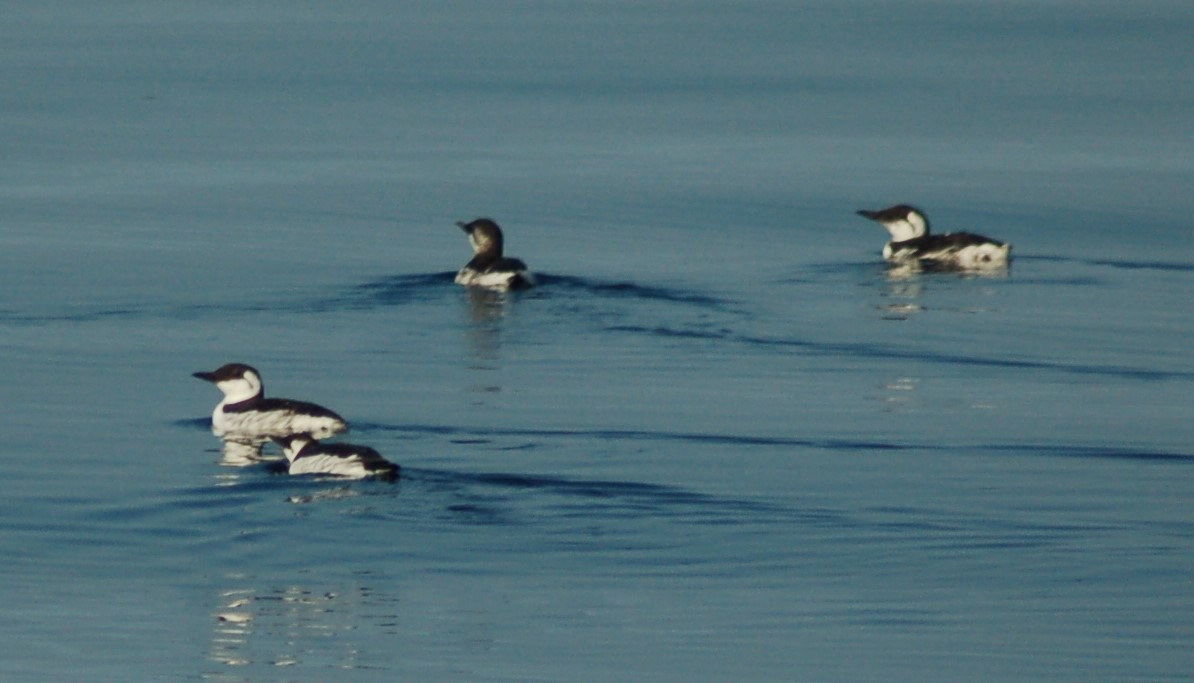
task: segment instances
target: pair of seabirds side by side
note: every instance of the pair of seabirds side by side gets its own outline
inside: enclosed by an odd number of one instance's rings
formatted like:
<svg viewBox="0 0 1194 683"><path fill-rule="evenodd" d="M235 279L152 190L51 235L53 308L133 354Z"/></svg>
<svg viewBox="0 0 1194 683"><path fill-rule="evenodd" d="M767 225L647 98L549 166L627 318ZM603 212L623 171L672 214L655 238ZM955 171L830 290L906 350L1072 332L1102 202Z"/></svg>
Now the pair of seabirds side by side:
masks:
<svg viewBox="0 0 1194 683"><path fill-rule="evenodd" d="M924 213L912 206L900 204L879 211L859 210L856 214L880 223L890 233L891 239L883 248L883 258L890 263L915 269L958 271L988 271L1006 268L1009 264L1011 245L979 235L966 232L931 234L928 220Z"/></svg>
<svg viewBox="0 0 1194 683"><path fill-rule="evenodd" d="M335 412L313 403L277 398L266 398L260 373L252 367L241 363L229 363L212 372L195 372L194 377L214 384L224 395L212 413L212 432L225 441L225 463L246 464L262 460L261 448L270 439L281 446L286 457L290 474L321 474L352 478L374 477L392 479L398 476L400 468L369 447L340 443L321 443L320 440L348 431L347 422Z"/></svg>

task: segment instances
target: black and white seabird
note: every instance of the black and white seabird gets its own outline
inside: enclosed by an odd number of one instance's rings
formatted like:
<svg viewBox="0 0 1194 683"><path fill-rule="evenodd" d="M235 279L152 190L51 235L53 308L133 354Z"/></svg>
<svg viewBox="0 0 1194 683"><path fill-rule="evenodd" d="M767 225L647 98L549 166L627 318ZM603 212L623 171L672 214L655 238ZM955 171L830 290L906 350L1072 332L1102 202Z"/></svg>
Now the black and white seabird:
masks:
<svg viewBox="0 0 1194 683"><path fill-rule="evenodd" d="M456 274L455 282L462 285L483 287L500 290L518 289L533 286L536 282L535 278L522 260L503 256L503 236L501 228L490 218L479 218L467 223L460 222L456 223L468 236L475 253L474 257Z"/></svg>
<svg viewBox="0 0 1194 683"><path fill-rule="evenodd" d="M229 363L212 372L195 372L193 376L216 385L225 395L215 408L212 417L212 431L219 437L232 440L262 443L272 437L283 437L298 433L309 434L317 438L326 438L346 431L349 425L337 413L316 404L280 398L265 398L260 374L252 367L239 363Z"/></svg>
<svg viewBox="0 0 1194 683"><path fill-rule="evenodd" d="M393 479L398 477L400 470L399 466L387 460L371 447L342 443L321 443L308 434L295 434L273 439L281 446L289 464L290 475L321 474L350 478L375 477L385 479Z"/></svg>
<svg viewBox="0 0 1194 683"><path fill-rule="evenodd" d="M979 235L965 232L941 234L931 234L928 220L924 213L912 206L900 204L879 211L859 210L857 214L881 224L891 234L891 241L884 246L883 257L889 262L907 265L922 265L926 267L951 270L979 270L1005 267L1010 259L1011 245Z"/></svg>

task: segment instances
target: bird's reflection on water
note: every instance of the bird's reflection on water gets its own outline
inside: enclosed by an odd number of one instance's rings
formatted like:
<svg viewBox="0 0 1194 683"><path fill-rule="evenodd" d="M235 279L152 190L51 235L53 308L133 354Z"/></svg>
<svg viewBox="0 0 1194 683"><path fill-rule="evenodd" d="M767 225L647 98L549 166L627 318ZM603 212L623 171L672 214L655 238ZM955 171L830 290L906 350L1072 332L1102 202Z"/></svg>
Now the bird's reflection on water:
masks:
<svg viewBox="0 0 1194 683"><path fill-rule="evenodd" d="M255 439L248 436L232 435L226 435L220 438L223 444L220 465L231 467L244 467L271 462L284 462L284 458L279 454L268 454L264 452L264 445L268 442L268 438Z"/></svg>
<svg viewBox="0 0 1194 683"><path fill-rule="evenodd" d="M204 680L236 682L258 680L261 667L294 667L316 676L322 671L373 668L355 633L365 624L369 624L369 640L394 627L398 620L395 598L360 582L341 590L295 583L276 587L258 588L260 582L244 576L228 576L229 586L218 594L212 614L212 635L208 660L219 667L204 673Z"/></svg>

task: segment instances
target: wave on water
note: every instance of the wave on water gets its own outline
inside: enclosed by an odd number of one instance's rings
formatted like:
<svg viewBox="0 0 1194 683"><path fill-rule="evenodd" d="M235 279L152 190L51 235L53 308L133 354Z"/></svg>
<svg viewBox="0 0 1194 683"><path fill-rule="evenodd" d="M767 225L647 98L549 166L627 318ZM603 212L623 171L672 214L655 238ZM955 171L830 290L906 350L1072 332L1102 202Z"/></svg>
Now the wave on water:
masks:
<svg viewBox="0 0 1194 683"><path fill-rule="evenodd" d="M1050 370L1068 374L1101 376L1148 381L1181 379L1186 380L1194 379L1194 372L1175 370L1160 370L1118 365L1098 365L977 356L978 355L939 353L922 350L910 351L901 347L870 343L830 342L791 338L754 336L741 334L731 329L689 329L664 326L610 325L608 331L650 335L657 337L721 341L759 347L782 347L796 349L809 354L825 356L884 359L905 359L937 364L1031 370Z"/></svg>
<svg viewBox="0 0 1194 683"><path fill-rule="evenodd" d="M559 439L590 441L659 441L732 446L742 448L781 446L835 452L879 451L896 452L997 453L1157 462L1194 462L1194 452L1188 453L1132 448L1127 446L1006 443L951 444L849 439L812 439L773 435L718 434L714 433L607 429L579 430L559 429L465 428L442 425L361 423L353 425L357 432L396 432L446 437L451 443L486 444L496 438Z"/></svg>
<svg viewBox="0 0 1194 683"><path fill-rule="evenodd" d="M573 276L535 273L539 283L536 287L494 294L511 299L543 299L580 294L599 300L630 299L671 303L713 308L727 308L731 302L708 294L672 288L621 281L605 281ZM454 271L424 274L411 274L389 277L348 288L344 293L321 300L323 305L370 306L399 305L414 301L427 300L446 291L463 291L454 284Z"/></svg>
<svg viewBox="0 0 1194 683"><path fill-rule="evenodd" d="M395 432L441 436L453 443L470 444L488 443L495 437L546 438L562 438L607 441L664 441L743 446L787 446L833 450L899 450L918 447L871 441L834 439L818 440L777 436L737 435L659 431L602 429L591 430L487 428L464 428L442 425L394 425L375 423L353 423L353 430L359 432Z"/></svg>
<svg viewBox="0 0 1194 683"><path fill-rule="evenodd" d="M822 517L824 512L790 508L762 500L715 495L663 484L508 472L478 472L406 466L397 481L348 480L318 475L289 476L275 462L262 464L217 472L215 483L178 490L155 505L130 507L117 506L106 512L105 520L132 515L141 520L161 515L172 516L200 510L216 515L281 500L296 504L327 503L341 501L355 502L401 496L412 488L421 491L416 508L439 507L454 515L464 514L472 520L504 524L510 495L518 495L518 507L545 505L575 507L580 515L624 511L627 516L645 514L679 518L696 523L730 523L736 519L740 521Z"/></svg>
<svg viewBox="0 0 1194 683"><path fill-rule="evenodd" d="M328 291L309 291L209 304L123 306L119 307L78 305L35 313L10 310L0 311L0 323L31 325L62 323L85 323L127 320L191 320L259 315L263 313L297 315L392 308L456 297L467 291L475 305L501 306L522 299L560 305L559 314L588 313L612 329L631 330L633 326L619 327L621 321L634 310L625 308L626 303L660 304L669 307L646 310L643 314L658 318L667 310L679 314L689 311L706 316L733 314L741 317L748 315L737 302L699 291L624 281L611 281L563 275L538 274L540 285L527 290L504 292L461 288L454 283L454 271L396 275Z"/></svg>
<svg viewBox="0 0 1194 683"><path fill-rule="evenodd" d="M1090 446L1031 444L992 444L974 447L976 451L995 453L1006 453L1020 455L1041 455L1067 458L1113 460L1160 463L1194 463L1194 452L1182 453L1117 446L1094 445Z"/></svg>
<svg viewBox="0 0 1194 683"><path fill-rule="evenodd" d="M36 312L8 308L0 310L0 323L41 324L62 322L83 323L129 318L197 319L211 316L252 315L268 312L300 314L391 307L434 300L460 290L454 283L455 271L399 274L329 291L299 291L219 303L174 305L157 303L113 305L100 303L63 305ZM503 299L563 300L578 305L633 301L672 304L710 312L750 315L742 303L703 291L625 281L612 281L569 275L537 273L541 285L527 290L497 295ZM801 268L802 275L788 275L771 284L792 285L817 285L845 277L870 279L880 274L891 275L886 265L870 261L808 265ZM1017 255L1016 261L1044 264L1074 264L1096 268L1173 273L1194 273L1194 263L1111 259L1090 259L1043 254L1039 255ZM1016 284L1053 284L1095 286L1104 284L1100 278L1088 275L1040 272L1028 276L1000 277ZM954 273L916 273L912 278L960 277L967 280L982 276Z"/></svg>
<svg viewBox="0 0 1194 683"><path fill-rule="evenodd" d="M369 308L381 306L392 306L430 300L448 290L449 285L454 286L455 271L433 273L397 275L350 287L339 295L324 299L320 303L320 308Z"/></svg>
<svg viewBox="0 0 1194 683"><path fill-rule="evenodd" d="M33 313L8 310L0 311L0 321L19 324L84 323L126 319L152 319L185 320L269 313L296 314L315 314L340 310L357 310L400 305L431 300L454 290L454 272L401 275L349 287L329 293L324 291L305 291L267 295L255 299L249 294L239 300L209 304L149 304L134 306L73 305L39 313Z"/></svg>
<svg viewBox="0 0 1194 683"><path fill-rule="evenodd" d="M1187 263L1161 262L1152 261L1148 262L1139 262L1112 260L1090 260L1090 264L1128 270L1148 270L1178 272L1194 272L1194 264Z"/></svg>
<svg viewBox="0 0 1194 683"><path fill-rule="evenodd" d="M207 432L211 430L212 424L211 416L199 418L190 418L174 420L171 424L177 427L194 430L201 430Z"/></svg>
<svg viewBox="0 0 1194 683"><path fill-rule="evenodd" d="M1172 272L1194 272L1194 263L1168 261L1137 261L1122 259L1092 259L1069 256L1040 254L1034 255L1017 256L1015 260L1033 262L1074 264L1102 268L1109 268L1125 270L1138 270Z"/></svg>
<svg viewBox="0 0 1194 683"><path fill-rule="evenodd" d="M441 500L448 495L446 513L477 524L509 524L528 519L542 519L531 512L537 508L552 509L551 519L562 522L575 518L598 519L604 524L619 519L715 526L774 524L835 524L840 513L830 510L778 504L764 500L704 493L679 487L641 482L576 478L505 472L465 472L449 470L412 468L407 480L410 485L431 490L431 496Z"/></svg>
<svg viewBox="0 0 1194 683"><path fill-rule="evenodd" d="M550 275L541 276L542 288L530 291L545 296L553 296L553 290L570 294L579 293L599 299L627 299L680 304L719 310L728 310L734 303L708 294L693 291L652 285L647 285L624 281L604 281L572 276Z"/></svg>
<svg viewBox="0 0 1194 683"><path fill-rule="evenodd" d="M1124 366L1103 366L1084 364L1039 361L958 354L937 353L922 350L912 351L885 345L830 342L817 342L805 340L755 337L740 337L738 341L754 345L783 346L797 348L821 355L846 356L890 359L901 358L939 364L979 366L1014 369L1041 370L1052 370L1069 374L1106 376L1130 379L1149 380L1194 379L1194 373L1184 371L1156 370Z"/></svg>

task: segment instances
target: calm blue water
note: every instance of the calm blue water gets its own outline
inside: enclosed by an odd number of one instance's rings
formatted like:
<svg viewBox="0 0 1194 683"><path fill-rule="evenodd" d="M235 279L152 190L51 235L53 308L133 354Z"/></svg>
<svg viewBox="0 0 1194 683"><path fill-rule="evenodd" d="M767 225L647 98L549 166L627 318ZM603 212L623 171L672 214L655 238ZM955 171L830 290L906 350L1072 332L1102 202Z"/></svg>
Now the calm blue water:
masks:
<svg viewBox="0 0 1194 683"><path fill-rule="evenodd" d="M6 681L860 681L1189 680L1194 636L1194 318L1194 200L1194 9L1186 2L1113 3L739 2L301 3L12 3L0 28L0 224L2 416L0 523L0 678ZM405 468L400 484L292 479L260 467L224 468L207 420L219 394L189 375L236 359L260 368L269 394L318 401L352 420L351 441L372 445ZM941 230L976 230L1014 243L1015 264L1004 277L891 276L878 260L885 233L852 212L902 202L919 203ZM454 221L490 214L506 227L508 250L545 275L542 288L504 298L471 294L451 282L470 250Z"/></svg>

